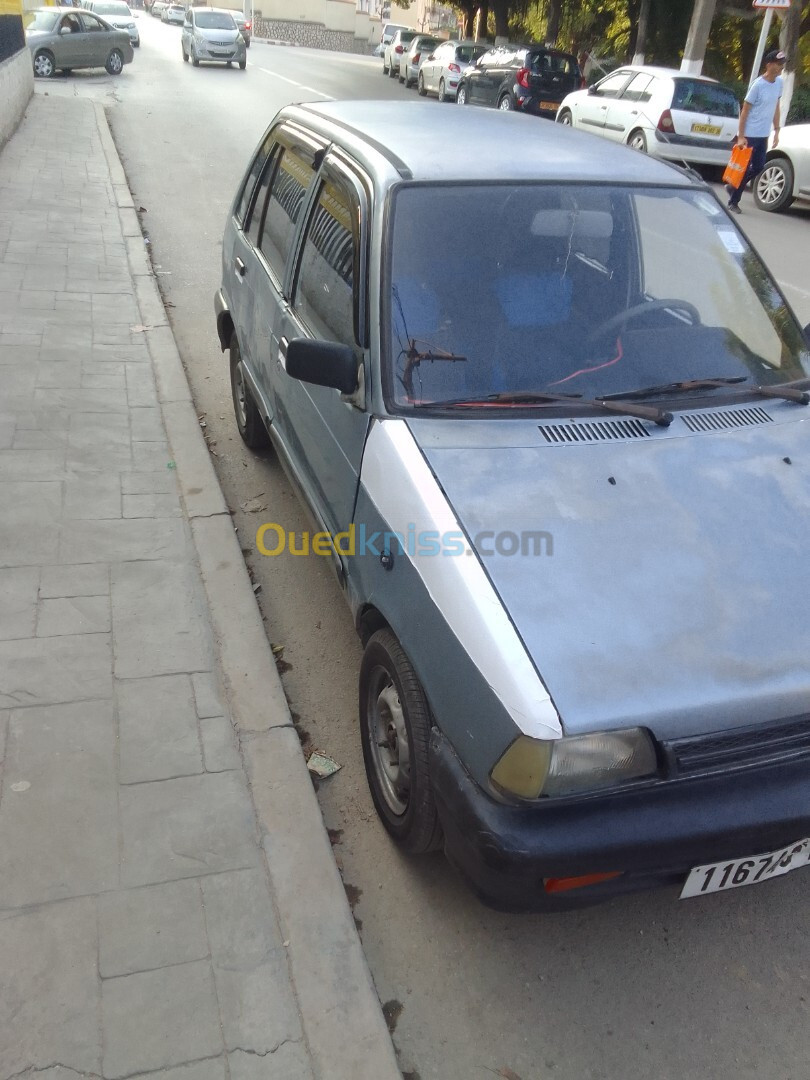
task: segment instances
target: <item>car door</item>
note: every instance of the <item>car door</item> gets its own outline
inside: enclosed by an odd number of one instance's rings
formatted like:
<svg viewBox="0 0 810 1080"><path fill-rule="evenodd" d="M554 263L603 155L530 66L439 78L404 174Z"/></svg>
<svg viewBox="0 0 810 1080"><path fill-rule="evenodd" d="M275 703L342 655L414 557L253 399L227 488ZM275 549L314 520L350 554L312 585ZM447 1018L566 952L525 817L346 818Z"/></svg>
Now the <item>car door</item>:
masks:
<svg viewBox="0 0 810 1080"><path fill-rule="evenodd" d="M585 130L604 129L610 102L618 97L631 78L632 73L626 69L621 69L607 76L589 90L578 102L576 112L576 125L581 127ZM599 133L605 134L603 130Z"/></svg>
<svg viewBox="0 0 810 1080"><path fill-rule="evenodd" d="M424 88L428 90L434 91L438 89L438 74L452 47L444 44L433 49L428 55L420 67L419 71L422 76Z"/></svg>
<svg viewBox="0 0 810 1080"><path fill-rule="evenodd" d="M80 17L83 24L81 47L83 58L83 64L87 66L100 67L105 65L113 46L110 38L112 31L96 16L89 12L83 12Z"/></svg>
<svg viewBox="0 0 810 1080"><path fill-rule="evenodd" d="M277 424L298 479L324 528L333 533L345 531L352 520L369 417L366 407L367 277L368 214L370 182L335 157L328 155L319 175L316 188L309 205L296 259L291 291L291 304L282 312L276 374ZM334 389L308 384L288 376L285 366L287 344L293 339L302 337L337 342L354 349L360 375L358 392L349 397Z"/></svg>
<svg viewBox="0 0 810 1080"><path fill-rule="evenodd" d="M497 50L491 63L487 65L485 77L481 86L481 104L492 107L496 107L502 92L507 87L511 90L517 69L520 65L516 61L517 54L513 48L502 48Z"/></svg>
<svg viewBox="0 0 810 1080"><path fill-rule="evenodd" d="M625 141L633 129L646 122L646 104L650 101L654 85L654 77L647 72L636 72L617 98L610 99L605 117L605 136L620 141Z"/></svg>
<svg viewBox="0 0 810 1080"><path fill-rule="evenodd" d="M54 48L56 66L62 68L82 67L85 62L87 44L83 26L78 12L72 12L62 17L58 31L58 43Z"/></svg>
<svg viewBox="0 0 810 1080"><path fill-rule="evenodd" d="M483 100L483 92L482 88L485 82L490 65L495 62L495 55L498 50L488 50L477 62L474 68L469 71L465 79L467 90L467 99L470 104L480 104Z"/></svg>

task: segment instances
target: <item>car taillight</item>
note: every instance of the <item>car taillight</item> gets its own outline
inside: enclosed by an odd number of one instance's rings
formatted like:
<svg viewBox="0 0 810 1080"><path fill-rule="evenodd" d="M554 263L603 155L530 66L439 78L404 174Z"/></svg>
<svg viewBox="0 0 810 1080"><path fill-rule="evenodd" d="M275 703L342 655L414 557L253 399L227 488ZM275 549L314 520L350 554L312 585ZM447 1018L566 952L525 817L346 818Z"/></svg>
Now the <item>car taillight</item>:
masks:
<svg viewBox="0 0 810 1080"><path fill-rule="evenodd" d="M524 88L529 89L529 70L526 66L518 70L516 78L518 84Z"/></svg>
<svg viewBox="0 0 810 1080"><path fill-rule="evenodd" d="M252 25L250 21L249 21L245 23L245 28L246 30L250 30Z"/></svg>
<svg viewBox="0 0 810 1080"><path fill-rule="evenodd" d="M670 110L665 110L661 115L657 127L661 132L674 132L675 130L674 124Z"/></svg>
<svg viewBox="0 0 810 1080"><path fill-rule="evenodd" d="M401 45L397 45L394 50L395 52L399 54L403 53L403 46Z"/></svg>
<svg viewBox="0 0 810 1080"><path fill-rule="evenodd" d="M454 63L450 63L448 66L448 70L453 73L460 73L461 71L460 67Z"/></svg>
<svg viewBox="0 0 810 1080"><path fill-rule="evenodd" d="M420 53L416 53L413 57L413 63L417 63L420 59Z"/></svg>

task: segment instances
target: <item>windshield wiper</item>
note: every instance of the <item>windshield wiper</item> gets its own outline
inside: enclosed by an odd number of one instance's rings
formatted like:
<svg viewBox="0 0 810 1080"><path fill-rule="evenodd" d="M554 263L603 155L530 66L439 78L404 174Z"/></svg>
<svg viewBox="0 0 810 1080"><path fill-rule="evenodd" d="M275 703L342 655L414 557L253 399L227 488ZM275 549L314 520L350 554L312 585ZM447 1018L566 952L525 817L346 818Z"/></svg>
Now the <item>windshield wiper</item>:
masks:
<svg viewBox="0 0 810 1080"><path fill-rule="evenodd" d="M701 379L676 382L620 393L606 395L600 400L611 401L622 401L651 396L686 393L706 389L731 388L765 397L782 399L806 405L810 402L810 396L808 392L786 384L775 384L771 386L753 385L738 385L746 382L747 375L728 378Z"/></svg>
<svg viewBox="0 0 810 1080"><path fill-rule="evenodd" d="M418 403L417 407L422 406L444 408L496 404L544 404L567 403L605 410L617 414L634 416L666 428L673 422L673 414L654 406L646 406L602 399L586 399L578 395L558 394L541 391L520 391L518 392L504 392L477 397Z"/></svg>

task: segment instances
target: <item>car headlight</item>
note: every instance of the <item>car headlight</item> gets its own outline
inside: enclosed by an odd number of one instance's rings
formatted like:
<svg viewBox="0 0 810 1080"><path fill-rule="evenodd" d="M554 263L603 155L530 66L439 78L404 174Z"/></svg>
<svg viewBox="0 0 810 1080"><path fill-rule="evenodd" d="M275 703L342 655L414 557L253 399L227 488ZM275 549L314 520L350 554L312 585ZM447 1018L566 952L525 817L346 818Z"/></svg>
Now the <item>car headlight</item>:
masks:
<svg viewBox="0 0 810 1080"><path fill-rule="evenodd" d="M657 757L652 737L642 727L567 737L556 740L538 740L522 735L511 744L492 770L491 779L494 785L505 792L526 799L581 794L617 786L631 780L652 776L658 772Z"/></svg>

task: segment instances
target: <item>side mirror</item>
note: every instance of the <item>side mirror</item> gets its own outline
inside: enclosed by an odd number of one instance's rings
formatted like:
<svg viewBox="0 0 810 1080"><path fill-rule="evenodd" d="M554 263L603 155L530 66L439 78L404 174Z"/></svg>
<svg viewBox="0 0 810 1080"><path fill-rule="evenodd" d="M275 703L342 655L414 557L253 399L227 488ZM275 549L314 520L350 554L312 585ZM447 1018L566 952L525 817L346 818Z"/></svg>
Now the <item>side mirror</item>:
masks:
<svg viewBox="0 0 810 1080"><path fill-rule="evenodd" d="M597 89L596 85L591 85L587 87L587 92L589 96L597 96Z"/></svg>
<svg viewBox="0 0 810 1080"><path fill-rule="evenodd" d="M317 385L336 389L345 394L351 394L356 391L358 384L358 369L356 355L351 347L333 342L320 341L306 338L296 338L289 341L285 367L288 375L299 380Z"/></svg>
<svg viewBox="0 0 810 1080"><path fill-rule="evenodd" d="M435 59L435 56L432 52L427 58L427 60L431 61Z"/></svg>
<svg viewBox="0 0 810 1080"><path fill-rule="evenodd" d="M71 33L72 32L70 28L71 27L62 27L59 32L60 36L63 36Z"/></svg>
<svg viewBox="0 0 810 1080"><path fill-rule="evenodd" d="M810 346L810 322L804 328L804 337L809 348Z"/></svg>

